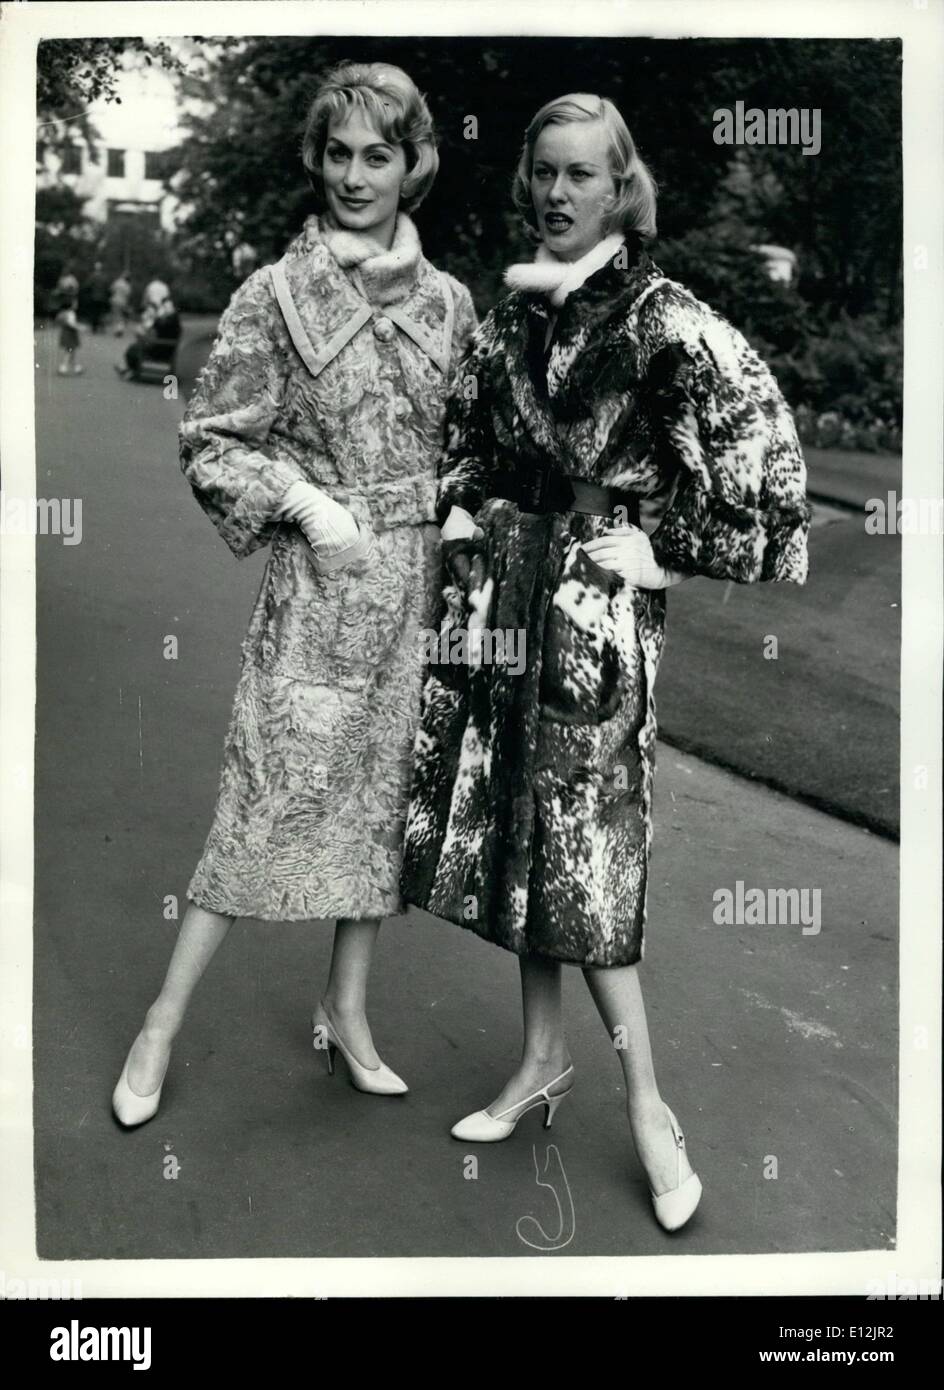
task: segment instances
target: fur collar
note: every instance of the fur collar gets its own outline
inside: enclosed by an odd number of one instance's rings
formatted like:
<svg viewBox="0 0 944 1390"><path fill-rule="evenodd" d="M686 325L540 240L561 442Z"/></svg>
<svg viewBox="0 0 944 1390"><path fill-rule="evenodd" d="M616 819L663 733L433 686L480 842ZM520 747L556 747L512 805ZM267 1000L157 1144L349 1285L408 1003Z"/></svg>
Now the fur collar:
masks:
<svg viewBox="0 0 944 1390"><path fill-rule="evenodd" d="M323 240L339 265L346 270L353 269L353 278L359 281L366 298L373 304L386 305L400 302L408 298L414 286L422 252L418 233L411 219L401 211L397 216L393 243L388 251L373 241L356 235L340 227L326 225L323 231Z"/></svg>
<svg viewBox="0 0 944 1390"><path fill-rule="evenodd" d="M566 437L556 427L590 419L604 397L612 398L635 391L638 348L632 323L633 305L655 281L665 278L646 252L640 234L630 231L625 235L625 257L616 255L609 245L602 264L595 270L576 262L583 281L571 288L558 309L541 293L512 292L491 311L495 333L521 416L537 423L541 446L552 459ZM548 344L546 335L549 317L553 318L553 333ZM605 242L593 248L599 263ZM544 269L542 261L523 270Z"/></svg>
<svg viewBox="0 0 944 1390"><path fill-rule="evenodd" d="M581 286L593 274L614 258L625 239L622 233L612 233L594 246L581 258L574 262L564 262L553 256L544 243L539 246L533 262L513 265L505 272L504 281L511 289L546 294L552 305L559 308L573 291Z"/></svg>
<svg viewBox="0 0 944 1390"><path fill-rule="evenodd" d="M379 306L398 303L408 299L417 282L422 256L422 248L417 228L406 213L398 212L393 242L387 251L376 241L356 235L336 224L327 214L313 215L306 220L301 245L303 249L311 249L319 242L325 246L339 266L350 274L353 281L370 303Z"/></svg>

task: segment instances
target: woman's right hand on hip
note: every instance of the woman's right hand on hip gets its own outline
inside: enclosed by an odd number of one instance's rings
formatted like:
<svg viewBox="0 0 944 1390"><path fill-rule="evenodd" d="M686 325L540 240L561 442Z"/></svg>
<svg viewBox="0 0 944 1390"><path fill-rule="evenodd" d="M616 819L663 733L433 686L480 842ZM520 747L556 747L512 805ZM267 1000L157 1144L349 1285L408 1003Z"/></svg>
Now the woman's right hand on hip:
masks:
<svg viewBox="0 0 944 1390"><path fill-rule="evenodd" d="M348 509L325 492L311 484L299 480L290 487L283 498L280 513L283 518L297 523L317 556L325 559L349 548L357 543L360 533L355 518Z"/></svg>

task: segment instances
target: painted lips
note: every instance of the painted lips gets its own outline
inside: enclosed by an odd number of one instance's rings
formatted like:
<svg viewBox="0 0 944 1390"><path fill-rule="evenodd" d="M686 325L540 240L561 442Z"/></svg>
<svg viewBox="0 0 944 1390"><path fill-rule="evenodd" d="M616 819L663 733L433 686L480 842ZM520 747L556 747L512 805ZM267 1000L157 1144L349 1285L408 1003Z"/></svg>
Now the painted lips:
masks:
<svg viewBox="0 0 944 1390"><path fill-rule="evenodd" d="M566 231L572 224L572 219L562 214L545 214L545 225L552 231Z"/></svg>

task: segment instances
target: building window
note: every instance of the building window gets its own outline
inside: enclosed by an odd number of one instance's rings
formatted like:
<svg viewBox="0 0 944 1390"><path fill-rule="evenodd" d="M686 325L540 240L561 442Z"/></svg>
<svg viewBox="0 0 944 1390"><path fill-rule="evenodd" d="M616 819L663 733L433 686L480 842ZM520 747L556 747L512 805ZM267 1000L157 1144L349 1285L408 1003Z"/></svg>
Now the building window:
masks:
<svg viewBox="0 0 944 1390"><path fill-rule="evenodd" d="M176 168L173 151L147 151L144 156L145 164L145 178L157 181L163 181L167 179L175 172Z"/></svg>
<svg viewBox="0 0 944 1390"><path fill-rule="evenodd" d="M125 165L125 151L120 149L115 149L109 148L107 151L107 176L121 178L125 177L126 170Z"/></svg>
<svg viewBox="0 0 944 1390"><path fill-rule="evenodd" d="M66 145L60 150L61 166L60 172L64 174L80 174L82 170L82 151L80 145Z"/></svg>
<svg viewBox="0 0 944 1390"><path fill-rule="evenodd" d="M145 166L144 175L146 179L155 180L162 180L164 176L164 162L162 152L152 151L147 151L144 156L145 160Z"/></svg>

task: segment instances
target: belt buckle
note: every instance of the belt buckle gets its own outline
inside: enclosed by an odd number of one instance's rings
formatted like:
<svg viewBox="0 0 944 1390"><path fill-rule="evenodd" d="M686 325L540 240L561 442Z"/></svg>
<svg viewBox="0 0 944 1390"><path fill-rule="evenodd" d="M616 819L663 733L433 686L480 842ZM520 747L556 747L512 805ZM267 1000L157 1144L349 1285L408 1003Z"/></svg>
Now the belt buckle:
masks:
<svg viewBox="0 0 944 1390"><path fill-rule="evenodd" d="M534 465L532 470L524 487L525 510L538 513L548 510L546 505L551 473L547 466Z"/></svg>

